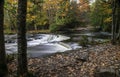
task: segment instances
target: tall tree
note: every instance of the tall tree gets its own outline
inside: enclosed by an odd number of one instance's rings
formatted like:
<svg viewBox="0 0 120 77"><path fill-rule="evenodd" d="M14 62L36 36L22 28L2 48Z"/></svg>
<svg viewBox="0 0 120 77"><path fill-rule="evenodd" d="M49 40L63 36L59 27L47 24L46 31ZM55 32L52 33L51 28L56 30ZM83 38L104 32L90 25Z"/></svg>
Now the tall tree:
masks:
<svg viewBox="0 0 120 77"><path fill-rule="evenodd" d="M116 40L115 37L115 25L116 27L115 22L115 17L116 5L116 0L113 0L112 5L112 39L111 37L112 41L111 40L112 44L113 44L117 43L114 41Z"/></svg>
<svg viewBox="0 0 120 77"><path fill-rule="evenodd" d="M117 42L120 43L120 14L119 16L120 12L120 1L118 0L112 0L112 39L111 37L112 41L111 40L112 44L116 44Z"/></svg>
<svg viewBox="0 0 120 77"><path fill-rule="evenodd" d="M5 51L4 37L4 31L3 33L4 29L3 27L4 21L4 0L1 0L0 3L0 77L7 77L8 71L6 62Z"/></svg>
<svg viewBox="0 0 120 77"><path fill-rule="evenodd" d="M17 40L18 38L18 76L21 77L27 77L28 70L27 65L27 49L26 34L26 20L27 6L27 0L18 0L18 12L17 21L18 31L18 35Z"/></svg>
<svg viewBox="0 0 120 77"><path fill-rule="evenodd" d="M4 18L5 21L5 25L4 23L5 27L5 31L6 30L9 32L15 31L16 33L16 22L17 14L16 16L17 12L17 0L6 0L4 5L5 11L4 10L5 16L4 15L5 19Z"/></svg>

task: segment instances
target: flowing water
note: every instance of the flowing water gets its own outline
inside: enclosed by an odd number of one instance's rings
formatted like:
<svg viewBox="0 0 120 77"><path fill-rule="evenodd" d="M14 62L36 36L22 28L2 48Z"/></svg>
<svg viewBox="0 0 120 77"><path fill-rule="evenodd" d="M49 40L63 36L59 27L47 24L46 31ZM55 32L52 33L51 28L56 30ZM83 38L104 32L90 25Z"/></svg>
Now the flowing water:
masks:
<svg viewBox="0 0 120 77"><path fill-rule="evenodd" d="M99 41L104 41L106 39L110 38L111 34L104 32L94 32L96 33L90 32L85 32L81 33L77 32L78 33L72 33L68 35L68 33L65 37L65 35L53 34L27 34L27 49L28 57L40 57L55 53L60 52L64 52L69 50L73 50L78 49L83 47L81 46L79 46L78 41L80 40L81 36L88 36L86 37L90 40L94 38L94 40ZM17 53L17 35L5 35L5 45L7 54L10 54ZM65 40L70 40L69 42L65 42Z"/></svg>
<svg viewBox="0 0 120 77"><path fill-rule="evenodd" d="M36 34L34 35L30 34L26 36L27 40L27 52L29 57L39 57L50 54L58 52L63 52L69 50L78 49L76 48L80 48L82 47L77 45L79 44L75 43L71 43L73 44L62 42L65 40L67 40L71 38L66 36L61 35L45 34ZM17 53L17 42L16 37L18 36L14 35L6 35L5 38L6 42L5 40L6 43L5 44L7 54Z"/></svg>

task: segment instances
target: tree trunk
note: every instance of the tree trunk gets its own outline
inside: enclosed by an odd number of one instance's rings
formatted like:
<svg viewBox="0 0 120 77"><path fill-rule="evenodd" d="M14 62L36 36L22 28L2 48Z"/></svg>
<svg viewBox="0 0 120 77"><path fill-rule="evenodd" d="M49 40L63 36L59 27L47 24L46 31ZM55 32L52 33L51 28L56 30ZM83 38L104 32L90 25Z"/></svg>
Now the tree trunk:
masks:
<svg viewBox="0 0 120 77"><path fill-rule="evenodd" d="M34 29L36 33L38 31L37 26L34 22Z"/></svg>
<svg viewBox="0 0 120 77"><path fill-rule="evenodd" d="M113 5L112 10L113 8L112 12L113 10L112 17L112 42L111 40L112 44L114 44L119 43L120 45L120 14L119 16L120 12L120 1L116 0L113 0L113 1L112 5L113 3L112 7Z"/></svg>
<svg viewBox="0 0 120 77"><path fill-rule="evenodd" d="M18 0L18 12L17 21L18 31L18 35L17 40L18 38L18 77L27 77L28 70L27 65L27 49L26 34L26 20L27 6L27 0Z"/></svg>
<svg viewBox="0 0 120 77"><path fill-rule="evenodd" d="M4 27L3 29L4 21L4 0L1 0L0 3L0 77L7 77L8 73L8 71L7 67L5 53L6 55L5 50L4 37Z"/></svg>
<svg viewBox="0 0 120 77"><path fill-rule="evenodd" d="M117 12L118 16L117 15L118 18L118 42L120 46L120 1L118 0L118 14Z"/></svg>
<svg viewBox="0 0 120 77"><path fill-rule="evenodd" d="M112 17L112 33L111 42L113 45L116 44L115 40L116 42L115 37L115 18L116 6L116 0L113 0L112 7L112 12L113 10Z"/></svg>
<svg viewBox="0 0 120 77"><path fill-rule="evenodd" d="M12 31L18 32L16 31L16 24L15 24L15 21L12 19L12 16L8 13L9 16L9 20L10 20L10 31L12 32ZM9 11L8 11L9 12Z"/></svg>
<svg viewBox="0 0 120 77"><path fill-rule="evenodd" d="M118 36L118 40L120 46L120 24L119 26Z"/></svg>

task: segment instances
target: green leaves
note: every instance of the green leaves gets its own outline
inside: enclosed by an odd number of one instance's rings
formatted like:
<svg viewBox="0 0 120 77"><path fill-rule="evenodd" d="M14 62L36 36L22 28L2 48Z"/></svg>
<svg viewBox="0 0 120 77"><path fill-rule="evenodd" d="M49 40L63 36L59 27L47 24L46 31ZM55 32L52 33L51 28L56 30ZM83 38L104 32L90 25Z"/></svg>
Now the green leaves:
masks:
<svg viewBox="0 0 120 77"><path fill-rule="evenodd" d="M105 2L101 0L96 0L95 3L92 4L91 9L91 21L93 26L99 26L103 29L102 30L106 31L110 31L110 25L112 21L111 20L111 15L112 17L111 13L112 15L112 10L111 6L108 1Z"/></svg>

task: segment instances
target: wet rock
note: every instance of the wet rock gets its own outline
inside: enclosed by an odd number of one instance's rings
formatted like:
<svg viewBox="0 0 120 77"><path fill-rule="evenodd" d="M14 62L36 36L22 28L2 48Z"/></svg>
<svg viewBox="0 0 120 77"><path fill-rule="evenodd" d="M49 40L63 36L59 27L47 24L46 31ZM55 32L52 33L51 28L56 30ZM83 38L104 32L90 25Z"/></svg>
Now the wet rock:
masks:
<svg viewBox="0 0 120 77"><path fill-rule="evenodd" d="M99 70L98 68L94 75L94 77L120 77L119 72L120 71L110 68L103 68L105 69L101 68Z"/></svg>
<svg viewBox="0 0 120 77"><path fill-rule="evenodd" d="M84 62L88 60L89 56L88 52L83 52L81 53L79 58L76 58L76 60L80 60L80 61Z"/></svg>

